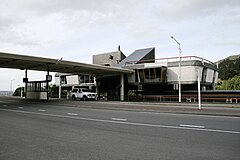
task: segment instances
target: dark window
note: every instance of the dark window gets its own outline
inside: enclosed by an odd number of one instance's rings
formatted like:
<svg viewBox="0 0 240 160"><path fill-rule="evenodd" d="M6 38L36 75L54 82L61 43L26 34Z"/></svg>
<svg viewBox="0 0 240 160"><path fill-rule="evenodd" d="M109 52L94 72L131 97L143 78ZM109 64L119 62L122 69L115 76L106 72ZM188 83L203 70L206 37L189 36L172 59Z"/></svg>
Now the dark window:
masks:
<svg viewBox="0 0 240 160"><path fill-rule="evenodd" d="M89 83L89 75L85 75L85 83Z"/></svg>
<svg viewBox="0 0 240 160"><path fill-rule="evenodd" d="M84 83L84 76L82 75L80 75L79 78L80 83Z"/></svg>

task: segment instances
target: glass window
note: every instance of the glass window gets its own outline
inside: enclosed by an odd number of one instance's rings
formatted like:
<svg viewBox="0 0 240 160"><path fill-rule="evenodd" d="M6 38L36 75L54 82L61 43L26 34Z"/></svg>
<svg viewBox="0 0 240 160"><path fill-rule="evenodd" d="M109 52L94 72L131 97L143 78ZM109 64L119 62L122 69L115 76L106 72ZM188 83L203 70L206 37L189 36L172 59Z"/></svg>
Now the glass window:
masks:
<svg viewBox="0 0 240 160"><path fill-rule="evenodd" d="M90 83L94 83L94 77L92 76L90 76Z"/></svg>
<svg viewBox="0 0 240 160"><path fill-rule="evenodd" d="M67 76L61 76L61 84L67 84L66 77Z"/></svg>
<svg viewBox="0 0 240 160"><path fill-rule="evenodd" d="M89 90L85 88L82 88L82 91L85 92L89 92Z"/></svg>
<svg viewBox="0 0 240 160"><path fill-rule="evenodd" d="M80 83L84 83L84 76L82 75L80 75L79 78Z"/></svg>
<svg viewBox="0 0 240 160"><path fill-rule="evenodd" d="M89 75L85 75L85 83L89 83Z"/></svg>
<svg viewBox="0 0 240 160"><path fill-rule="evenodd" d="M153 80L154 78L155 80L155 68L150 68L149 71L149 79Z"/></svg>
<svg viewBox="0 0 240 160"><path fill-rule="evenodd" d="M161 81L161 68L157 68L155 69L156 73L156 81L159 82Z"/></svg>
<svg viewBox="0 0 240 160"><path fill-rule="evenodd" d="M149 69L144 69L145 80L148 80L150 78L149 73Z"/></svg>

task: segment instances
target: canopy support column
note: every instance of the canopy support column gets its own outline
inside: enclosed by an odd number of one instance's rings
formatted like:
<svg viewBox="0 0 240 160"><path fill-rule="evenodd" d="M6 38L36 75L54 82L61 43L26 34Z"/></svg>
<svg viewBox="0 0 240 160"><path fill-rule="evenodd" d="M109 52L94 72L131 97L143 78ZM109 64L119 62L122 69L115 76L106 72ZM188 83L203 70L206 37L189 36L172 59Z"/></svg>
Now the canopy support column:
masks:
<svg viewBox="0 0 240 160"><path fill-rule="evenodd" d="M49 65L47 65L47 74L46 78L47 84L46 83L47 93L47 100L49 100L49 78L48 80L49 74Z"/></svg>
<svg viewBox="0 0 240 160"><path fill-rule="evenodd" d="M59 99L61 99L61 91L62 93L61 84L61 75L62 74L58 73L59 77Z"/></svg>
<svg viewBox="0 0 240 160"><path fill-rule="evenodd" d="M27 99L27 84L28 80L27 75L27 68L25 71L25 81L24 79L25 85L25 99Z"/></svg>
<svg viewBox="0 0 240 160"><path fill-rule="evenodd" d="M123 101L124 101L124 96L125 98L124 91L124 74L121 74L120 81L120 100Z"/></svg>

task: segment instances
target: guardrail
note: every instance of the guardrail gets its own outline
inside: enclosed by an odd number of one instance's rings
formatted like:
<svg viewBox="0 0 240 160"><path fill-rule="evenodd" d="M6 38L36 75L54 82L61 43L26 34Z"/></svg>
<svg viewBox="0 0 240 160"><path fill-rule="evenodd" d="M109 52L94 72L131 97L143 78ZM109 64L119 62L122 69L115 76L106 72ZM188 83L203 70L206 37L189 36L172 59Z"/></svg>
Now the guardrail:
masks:
<svg viewBox="0 0 240 160"><path fill-rule="evenodd" d="M129 101L135 101L152 102L178 102L178 96L166 95L145 95L143 96L128 96L126 100ZM213 102L230 103L239 103L240 101L240 97L202 97L201 100L203 102ZM182 102L186 102L191 103L198 102L198 97L196 96L182 96Z"/></svg>

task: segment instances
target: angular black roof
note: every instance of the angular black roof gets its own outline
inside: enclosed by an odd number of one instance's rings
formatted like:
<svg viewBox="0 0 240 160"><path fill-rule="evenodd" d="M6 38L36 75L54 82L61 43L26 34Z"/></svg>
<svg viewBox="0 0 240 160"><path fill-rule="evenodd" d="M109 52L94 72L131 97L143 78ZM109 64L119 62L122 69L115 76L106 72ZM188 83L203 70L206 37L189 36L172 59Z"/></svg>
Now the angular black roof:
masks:
<svg viewBox="0 0 240 160"><path fill-rule="evenodd" d="M136 64L140 62L142 60L151 60L155 59L155 48L153 47L151 48L149 48L136 50L130 55L121 61L118 65L119 66L123 66L127 64L127 63Z"/></svg>

